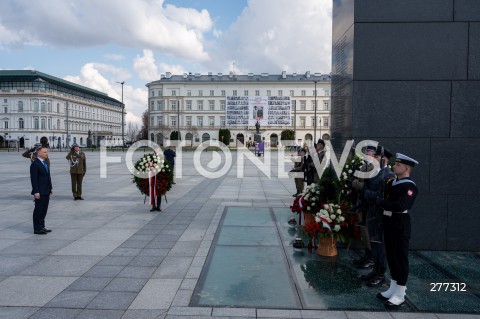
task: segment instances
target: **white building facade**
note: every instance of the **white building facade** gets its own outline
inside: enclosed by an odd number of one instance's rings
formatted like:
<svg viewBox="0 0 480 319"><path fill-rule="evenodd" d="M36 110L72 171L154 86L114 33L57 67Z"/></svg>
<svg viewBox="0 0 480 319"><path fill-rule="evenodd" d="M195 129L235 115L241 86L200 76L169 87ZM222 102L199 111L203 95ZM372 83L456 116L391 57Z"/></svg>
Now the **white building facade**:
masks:
<svg viewBox="0 0 480 319"><path fill-rule="evenodd" d="M104 93L81 86L37 71L27 70L0 71L0 145L12 147L28 148L37 143L47 142L51 148L62 148L75 143L85 146L87 142L88 133L91 132L92 144L99 146L101 140L105 140L114 145L122 145L122 112L124 108L123 104ZM70 138L67 142L67 130Z"/></svg>
<svg viewBox="0 0 480 319"><path fill-rule="evenodd" d="M194 146L208 140L215 141L219 139L219 130L228 128L231 132L230 146L239 146L239 143L253 142L256 131L255 125L234 126L226 124L227 97L290 97L291 103L290 118L290 125L262 125L259 131L262 140L269 146L275 147L279 144L282 130L290 129L295 132L295 140L298 145L302 145L306 142L310 143L319 138L330 139L330 105L331 75L307 72L303 74L283 74L272 75L265 73L260 74L236 75L232 73L226 75L209 73L208 75L194 74L172 75L168 72L158 80L147 84L149 92L148 104L149 110L149 139L161 145L168 143L173 131L179 131L182 140L188 146ZM315 113L317 118L316 133L315 129ZM315 111L315 102L317 106Z"/></svg>

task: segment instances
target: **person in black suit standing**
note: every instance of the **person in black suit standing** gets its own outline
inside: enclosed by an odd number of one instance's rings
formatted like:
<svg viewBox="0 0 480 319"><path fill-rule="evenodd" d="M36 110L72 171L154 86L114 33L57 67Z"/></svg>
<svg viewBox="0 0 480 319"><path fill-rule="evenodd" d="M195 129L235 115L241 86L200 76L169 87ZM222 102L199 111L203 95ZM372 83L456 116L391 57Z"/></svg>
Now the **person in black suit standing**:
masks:
<svg viewBox="0 0 480 319"><path fill-rule="evenodd" d="M34 234L40 235L44 235L52 231L45 228L45 219L48 208L50 196L52 193L52 185L50 172L50 168L47 164L46 160L48 159L48 149L44 146L39 146L36 151L37 156L30 166L30 175L32 187L31 193L34 197L35 207L33 213L33 222Z"/></svg>

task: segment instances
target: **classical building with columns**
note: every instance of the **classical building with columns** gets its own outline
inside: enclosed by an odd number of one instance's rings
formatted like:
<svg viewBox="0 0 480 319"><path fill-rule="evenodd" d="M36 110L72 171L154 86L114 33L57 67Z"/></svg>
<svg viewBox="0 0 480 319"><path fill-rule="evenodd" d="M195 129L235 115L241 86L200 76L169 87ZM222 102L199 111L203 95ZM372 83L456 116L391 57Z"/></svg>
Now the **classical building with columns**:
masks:
<svg viewBox="0 0 480 319"><path fill-rule="evenodd" d="M147 84L149 92L148 104L149 108L149 139L161 145L168 142L173 131L179 131L182 140L189 146L193 146L208 140L214 141L219 139L219 129L228 128L231 132L230 146L238 146L240 142L245 143L254 141L254 136L256 132L255 123L250 121L242 125L232 125L227 111L230 99L257 99L270 100L287 98L290 102L288 120L278 125L273 124L261 125L259 131L262 140L269 146L276 146L279 142L281 132L286 129L294 130L297 144L310 143L316 138L330 138L330 105L331 76L327 74L312 73L308 72L301 74L288 74L284 72L275 75L266 73L257 74L237 75L232 73L224 75L220 73L203 75L198 73L194 74L173 75L168 72L158 80ZM315 133L315 114L318 120Z"/></svg>
<svg viewBox="0 0 480 319"><path fill-rule="evenodd" d="M122 135L122 112L124 108L121 102L108 96L107 94L34 70L0 70L0 146L27 148L32 146L36 143L47 142L51 148L59 148L76 143L83 146L87 144L88 131L91 131L92 145L99 145L101 140L105 140L114 145L121 145ZM67 142L67 130L71 140Z"/></svg>

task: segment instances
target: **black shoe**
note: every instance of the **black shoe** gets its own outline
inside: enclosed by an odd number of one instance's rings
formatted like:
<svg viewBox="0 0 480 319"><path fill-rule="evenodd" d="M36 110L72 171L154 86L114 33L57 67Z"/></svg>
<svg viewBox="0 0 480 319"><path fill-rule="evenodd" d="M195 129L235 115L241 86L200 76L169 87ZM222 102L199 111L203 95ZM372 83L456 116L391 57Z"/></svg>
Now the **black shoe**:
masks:
<svg viewBox="0 0 480 319"><path fill-rule="evenodd" d="M156 211L156 208L154 207L150 209L150 212L152 212Z"/></svg>
<svg viewBox="0 0 480 319"><path fill-rule="evenodd" d="M386 301L390 298L384 297L380 292L378 293L377 293L376 297L379 299L383 301Z"/></svg>
<svg viewBox="0 0 480 319"><path fill-rule="evenodd" d="M370 259L370 257L366 255L364 255L360 258L356 259L353 260L353 264L355 265L359 265L363 264L366 260Z"/></svg>
<svg viewBox="0 0 480 319"><path fill-rule="evenodd" d="M53 231L50 229L43 228L42 231L47 232L48 233Z"/></svg>
<svg viewBox="0 0 480 319"><path fill-rule="evenodd" d="M85 199L81 197L77 197L78 200L83 200Z"/></svg>
<svg viewBox="0 0 480 319"><path fill-rule="evenodd" d="M402 306L405 302L403 302L398 305L392 303L387 300L384 304L387 309L392 310L396 310Z"/></svg>
<svg viewBox="0 0 480 319"><path fill-rule="evenodd" d="M46 231L42 230L34 230L34 234L41 235L46 235L47 233Z"/></svg>
<svg viewBox="0 0 480 319"><path fill-rule="evenodd" d="M365 269L370 268L374 266L374 261L371 259L367 259L363 264L357 265L356 264L357 268L361 269Z"/></svg>
<svg viewBox="0 0 480 319"><path fill-rule="evenodd" d="M77 198L75 195L74 200L78 200L78 196Z"/></svg>
<svg viewBox="0 0 480 319"><path fill-rule="evenodd" d="M157 207L156 210L160 212L162 211L160 207Z"/></svg>
<svg viewBox="0 0 480 319"><path fill-rule="evenodd" d="M369 281L375 277L377 276L377 270L375 269L373 270L369 273L361 276L361 280L365 281Z"/></svg>
<svg viewBox="0 0 480 319"><path fill-rule="evenodd" d="M386 282L385 277L386 276L382 275L379 274L367 282L367 286L372 287L378 287L382 285Z"/></svg>

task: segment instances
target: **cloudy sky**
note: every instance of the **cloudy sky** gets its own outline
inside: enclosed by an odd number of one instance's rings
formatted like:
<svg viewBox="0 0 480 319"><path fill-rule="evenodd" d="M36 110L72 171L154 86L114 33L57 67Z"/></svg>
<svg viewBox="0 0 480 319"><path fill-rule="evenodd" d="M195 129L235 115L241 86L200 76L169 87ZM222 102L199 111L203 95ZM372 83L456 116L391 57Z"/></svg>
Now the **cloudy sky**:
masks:
<svg viewBox="0 0 480 319"><path fill-rule="evenodd" d="M218 72L227 73L233 69L238 74L269 72L278 74L282 71L302 73L306 71L326 73L331 72L331 0L131 0L127 1L109 0L1 0L0 5L0 69L33 69L77 83L106 93L111 97L121 100L121 85L116 82L125 81L124 96L127 113L126 121L140 123L140 117L147 104L147 92L145 84L160 78L160 74L170 72L174 74Z"/></svg>

